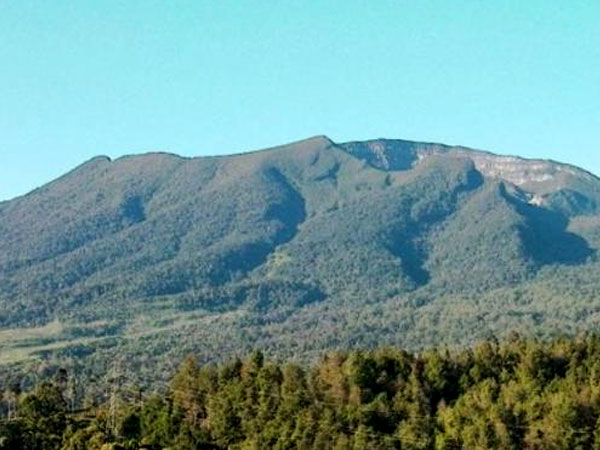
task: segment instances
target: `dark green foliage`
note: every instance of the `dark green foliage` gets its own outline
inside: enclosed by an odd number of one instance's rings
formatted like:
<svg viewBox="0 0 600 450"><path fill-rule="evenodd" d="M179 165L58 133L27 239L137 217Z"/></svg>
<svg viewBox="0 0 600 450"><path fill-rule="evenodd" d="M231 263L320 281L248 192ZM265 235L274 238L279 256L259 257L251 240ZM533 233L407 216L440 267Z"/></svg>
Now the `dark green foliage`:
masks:
<svg viewBox="0 0 600 450"><path fill-rule="evenodd" d="M60 447L65 432L67 428L67 406L61 391L57 385L43 382L34 392L25 396L20 403L17 418L10 418L14 421L3 424L2 434L0 438L0 448L13 449L42 450Z"/></svg>
<svg viewBox="0 0 600 450"><path fill-rule="evenodd" d="M59 384L42 383L33 393L22 396L16 416L0 422L0 449L84 450L129 449L294 449L405 450L552 449L563 450L600 448L600 336L590 336L575 339L567 338L544 342L515 338L504 343L489 340L460 351L433 350L417 355L389 348L370 351L339 352L327 355L310 370L291 364L279 364L265 359L262 353L256 352L244 360L201 368L192 357L185 360L165 393L128 401L121 395L117 408L113 398L97 407L67 414Z"/></svg>

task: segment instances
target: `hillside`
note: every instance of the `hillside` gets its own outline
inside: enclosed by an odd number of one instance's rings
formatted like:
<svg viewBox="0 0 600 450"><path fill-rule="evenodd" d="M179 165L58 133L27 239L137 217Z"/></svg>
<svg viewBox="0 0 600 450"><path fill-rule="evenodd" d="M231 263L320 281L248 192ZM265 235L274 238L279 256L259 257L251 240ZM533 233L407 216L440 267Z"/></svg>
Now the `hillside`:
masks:
<svg viewBox="0 0 600 450"><path fill-rule="evenodd" d="M514 330L542 336L596 327L600 318L600 286L597 250L600 246L600 180L582 169L550 161L533 161L444 145L387 140L337 144L322 136L276 148L226 157L183 158L172 154L149 154L115 159L100 156L25 196L0 204L0 362L13 363L36 357L80 356L88 364L103 365L117 355L135 362L128 367L155 377L170 370L168 362L194 350L208 361L259 346L276 355L307 359L329 348L399 343L411 349L446 342L463 343L492 334L502 335Z"/></svg>

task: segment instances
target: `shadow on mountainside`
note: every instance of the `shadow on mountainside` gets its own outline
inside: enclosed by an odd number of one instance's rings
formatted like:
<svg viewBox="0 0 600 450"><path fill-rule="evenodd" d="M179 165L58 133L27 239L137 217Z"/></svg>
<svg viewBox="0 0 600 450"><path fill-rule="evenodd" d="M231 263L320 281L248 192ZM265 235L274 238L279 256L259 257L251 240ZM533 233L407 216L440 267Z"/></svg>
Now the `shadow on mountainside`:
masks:
<svg viewBox="0 0 600 450"><path fill-rule="evenodd" d="M525 250L530 257L539 265L549 265L553 264L576 265L583 264L591 257L597 253L583 237L568 231L569 219L561 213L521 201L511 196L503 188L502 193L505 198L525 220L520 232Z"/></svg>
<svg viewBox="0 0 600 450"><path fill-rule="evenodd" d="M457 185L449 192L443 202L437 197L432 204L420 199L413 205L411 214L412 220L392 233L389 238L388 250L400 259L403 271L407 274L417 287L422 287L429 283L431 276L425 265L429 256L425 244L429 232L436 226L444 221L457 210L460 196L478 189L484 184L484 176L472 166L468 172L464 183Z"/></svg>
<svg viewBox="0 0 600 450"><path fill-rule="evenodd" d="M232 273L238 272L244 275L254 269L266 263L269 255L278 247L292 240L297 233L299 227L306 219L306 208L304 198L279 169L272 167L265 173L285 194L283 201L269 205L263 217L264 222L275 224L278 229L269 239L246 243L233 249L222 258L226 273ZM231 281L226 277L222 282Z"/></svg>

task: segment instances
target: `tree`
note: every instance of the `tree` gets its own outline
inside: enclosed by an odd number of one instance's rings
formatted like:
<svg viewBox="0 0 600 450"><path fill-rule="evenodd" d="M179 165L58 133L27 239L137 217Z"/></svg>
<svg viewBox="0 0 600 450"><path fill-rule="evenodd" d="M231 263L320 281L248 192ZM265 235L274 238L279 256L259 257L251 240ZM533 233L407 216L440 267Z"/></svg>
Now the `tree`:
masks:
<svg viewBox="0 0 600 450"><path fill-rule="evenodd" d="M33 450L47 450L59 447L62 440L62 436L67 426L67 406L61 391L58 386L48 382L44 382L37 388L35 392L26 396L22 402L20 408L25 434L26 448Z"/></svg>

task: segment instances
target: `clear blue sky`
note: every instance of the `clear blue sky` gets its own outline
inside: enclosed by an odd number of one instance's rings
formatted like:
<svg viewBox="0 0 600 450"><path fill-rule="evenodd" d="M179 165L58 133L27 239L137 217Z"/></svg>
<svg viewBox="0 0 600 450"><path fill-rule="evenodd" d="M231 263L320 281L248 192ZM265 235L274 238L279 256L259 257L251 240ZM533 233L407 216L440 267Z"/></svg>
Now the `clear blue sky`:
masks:
<svg viewBox="0 0 600 450"><path fill-rule="evenodd" d="M93 0L0 0L0 199L8 199L47 182L96 154L113 156L155 150L169 151L185 155L221 154L260 148L323 133L338 141L383 137L445 142L531 157L546 157L574 163L600 174L600 0L213 0Z"/></svg>

